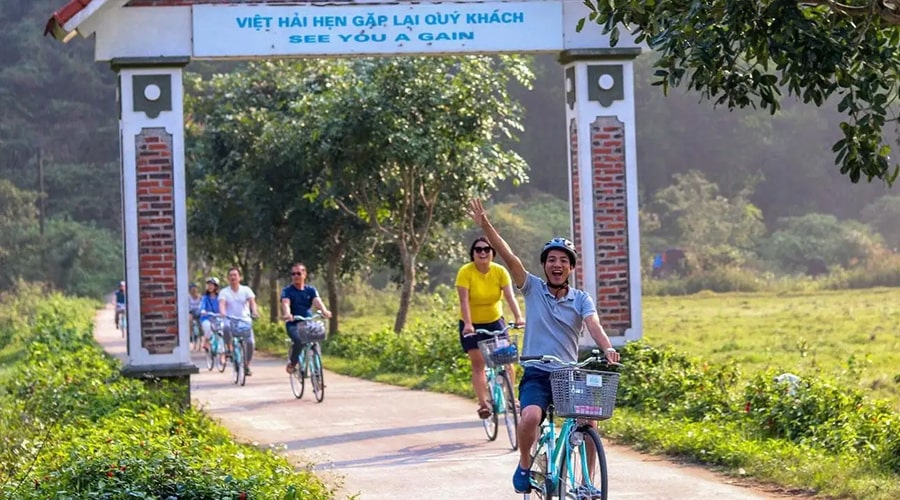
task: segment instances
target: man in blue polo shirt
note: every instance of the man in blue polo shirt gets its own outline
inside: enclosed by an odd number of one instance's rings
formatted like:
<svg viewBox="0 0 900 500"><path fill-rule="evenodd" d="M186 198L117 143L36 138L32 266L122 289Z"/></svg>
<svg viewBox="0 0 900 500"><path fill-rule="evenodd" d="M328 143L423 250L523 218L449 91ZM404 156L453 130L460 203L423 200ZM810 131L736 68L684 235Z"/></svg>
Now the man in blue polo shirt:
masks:
<svg viewBox="0 0 900 500"><path fill-rule="evenodd" d="M473 200L470 205L470 215L508 267L513 280L524 296L527 328L524 337L522 356L552 355L568 362L578 361L578 340L584 326L599 347L605 350L606 359L616 363L619 358L601 324L592 298L585 291L569 287L568 279L577 262L577 253L572 242L564 238L553 238L544 245L540 255L545 281L528 272L520 260L490 222L480 200ZM513 487L518 494L530 492L531 448L537 437L539 425L552 401L550 374L557 365L526 366L519 388L521 415L518 430L520 461L513 477Z"/></svg>
<svg viewBox="0 0 900 500"><path fill-rule="evenodd" d="M287 373L293 373L298 362L301 348L301 342L299 328L304 327L313 327L313 325L303 325L304 321L294 321L293 316L299 316L310 317L314 308L319 311L326 318L330 318L331 314L322 301L315 287L306 284L307 272L305 265L301 263L295 263L291 269L292 284L283 289L281 295L283 318L286 322L286 331L293 342L290 354L290 360L286 367Z"/></svg>

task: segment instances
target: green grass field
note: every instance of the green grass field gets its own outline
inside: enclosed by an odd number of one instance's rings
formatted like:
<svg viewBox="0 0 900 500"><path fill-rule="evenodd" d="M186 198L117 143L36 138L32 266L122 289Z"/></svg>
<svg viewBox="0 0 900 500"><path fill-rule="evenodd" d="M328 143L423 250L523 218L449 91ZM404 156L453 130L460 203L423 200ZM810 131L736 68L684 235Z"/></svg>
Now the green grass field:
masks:
<svg viewBox="0 0 900 500"><path fill-rule="evenodd" d="M900 411L900 289L877 288L873 289L784 293L725 294L703 293L690 296L643 297L644 338L652 344L669 346L714 363L735 362L745 378L769 367L797 374L824 374L872 391L874 397L890 400ZM366 332L391 326L397 297L387 291L357 290L346 298L361 307L342 317L342 331ZM410 315L410 323L434 313L435 308L453 308L452 297L444 299L426 299L421 293ZM367 313L361 317L356 311Z"/></svg>
<svg viewBox="0 0 900 500"><path fill-rule="evenodd" d="M900 409L900 293L900 289L879 288L875 289L772 294L717 294L707 293L678 297L645 297L643 302L644 338L653 345L666 345L717 363L732 361L738 365L743 375L747 376L770 367L800 375L814 373L826 374L871 390L876 398L890 399L896 408Z"/></svg>

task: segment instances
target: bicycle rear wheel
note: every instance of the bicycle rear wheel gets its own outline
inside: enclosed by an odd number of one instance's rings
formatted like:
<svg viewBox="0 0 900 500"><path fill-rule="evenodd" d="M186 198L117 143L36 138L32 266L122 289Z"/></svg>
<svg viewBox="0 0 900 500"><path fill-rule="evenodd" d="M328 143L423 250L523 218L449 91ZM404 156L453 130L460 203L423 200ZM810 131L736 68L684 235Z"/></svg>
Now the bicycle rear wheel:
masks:
<svg viewBox="0 0 900 500"><path fill-rule="evenodd" d="M498 378L499 388L499 393L503 395L500 401L502 404L495 402L494 407L495 411L502 411L508 438L513 451L518 449L518 438L517 434L518 416L516 409L516 402L513 388L509 373L504 369Z"/></svg>
<svg viewBox="0 0 900 500"><path fill-rule="evenodd" d="M292 393L296 399L302 398L305 390L305 365L302 360L305 360L306 353L305 350L301 352L300 361L294 368L294 372L290 374L290 381Z"/></svg>
<svg viewBox="0 0 900 500"><path fill-rule="evenodd" d="M491 408L491 412L490 416L482 420L483 426L486 434L489 441L493 441L496 439L498 431L498 415L494 408L496 406L493 402L498 390L493 372L486 372L488 394L492 401L489 402L489 407Z"/></svg>
<svg viewBox="0 0 900 500"><path fill-rule="evenodd" d="M608 482L606 457L599 436L593 428L588 425L582 425L572 431L568 440L566 452L563 454L560 473L560 499L583 500L607 500L608 494ZM592 460L588 449L591 445L596 451L596 459Z"/></svg>
<svg viewBox="0 0 900 500"><path fill-rule="evenodd" d="M190 320L191 344L192 350L198 351L202 349L202 337L199 325L196 320L192 318Z"/></svg>
<svg viewBox="0 0 900 500"><path fill-rule="evenodd" d="M324 398L324 380L322 363L317 344L313 344L311 348L310 369L310 375L313 392L317 402L322 402Z"/></svg>

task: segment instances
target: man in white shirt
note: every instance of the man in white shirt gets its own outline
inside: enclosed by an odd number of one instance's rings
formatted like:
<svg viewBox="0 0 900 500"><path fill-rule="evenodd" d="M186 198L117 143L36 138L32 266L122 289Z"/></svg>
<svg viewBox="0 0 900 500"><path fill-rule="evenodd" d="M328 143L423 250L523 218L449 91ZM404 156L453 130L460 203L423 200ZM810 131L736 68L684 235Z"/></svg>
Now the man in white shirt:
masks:
<svg viewBox="0 0 900 500"><path fill-rule="evenodd" d="M250 287L241 284L241 271L236 267L230 269L228 273L229 286L220 291L218 296L220 313L224 317L239 318L246 323L247 330L239 329L236 333L231 325L231 321L226 320L225 327L223 331L227 348L232 350L232 340L235 333L245 337L245 346L246 376L253 375L250 369L254 348L254 338L252 328L252 319L259 316L254 293Z"/></svg>

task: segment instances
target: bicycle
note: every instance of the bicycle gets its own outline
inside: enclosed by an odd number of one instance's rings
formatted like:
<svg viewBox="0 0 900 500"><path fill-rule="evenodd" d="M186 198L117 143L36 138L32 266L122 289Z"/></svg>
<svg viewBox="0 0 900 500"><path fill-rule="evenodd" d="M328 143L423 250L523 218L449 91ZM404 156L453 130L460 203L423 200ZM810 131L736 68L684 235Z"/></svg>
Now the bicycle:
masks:
<svg viewBox="0 0 900 500"><path fill-rule="evenodd" d="M206 353L206 366L210 372L215 368L221 373L227 365L225 353L224 339L222 336L223 324L222 317L214 316L209 319L211 327L212 333Z"/></svg>
<svg viewBox="0 0 900 500"><path fill-rule="evenodd" d="M191 312L189 316L190 328L190 342L193 350L198 351L202 350L203 334L200 324L199 316L195 316L194 312Z"/></svg>
<svg viewBox="0 0 900 500"><path fill-rule="evenodd" d="M482 329L475 330L475 334L485 334L493 337L478 342L478 347L483 356L485 364L485 373L491 407L491 415L487 418L482 420L485 432L490 442L497 438L499 415L503 415L509 441L513 450L518 449L518 439L517 435L518 417L513 380L506 366L518 362L518 335L509 335L508 330L520 328L513 323L500 330L490 331Z"/></svg>
<svg viewBox="0 0 900 500"><path fill-rule="evenodd" d="M239 317L227 316L232 337L232 350L233 382L242 386L246 383L247 362L244 350L245 346L244 340L252 334L252 323Z"/></svg>
<svg viewBox="0 0 900 500"><path fill-rule="evenodd" d="M585 420L603 420L611 418L615 405L619 374L614 372L585 370L580 368L593 363L611 365L599 350L594 349L589 357L582 362L568 363L550 355L521 357L522 365L554 362L564 367L551 373L551 385L553 402L549 407L538 439L532 449L531 482L531 492L524 495L524 499L530 499L532 492L538 499L549 500L555 497L561 499L582 500L593 499L608 500L608 484L607 461L599 435ZM560 417L564 420L557 434L555 417Z"/></svg>
<svg viewBox="0 0 900 500"><path fill-rule="evenodd" d="M116 304L116 312L118 315L118 329L120 330L122 338L125 338L127 330L127 321L126 308L124 304Z"/></svg>
<svg viewBox="0 0 900 500"><path fill-rule="evenodd" d="M323 324L313 321L322 317L318 312L309 317L303 316L293 316L293 320L305 323L309 323L306 328L301 328L301 324L297 323L298 333L302 345L298 363L290 375L290 380L292 392L296 399L300 399L304 394L306 378L309 378L316 401L321 403L324 398L324 379L319 342L326 339L327 334ZM288 348L288 360L290 363L290 355L292 347ZM314 323L317 327L311 328ZM294 342L290 338L288 342Z"/></svg>

